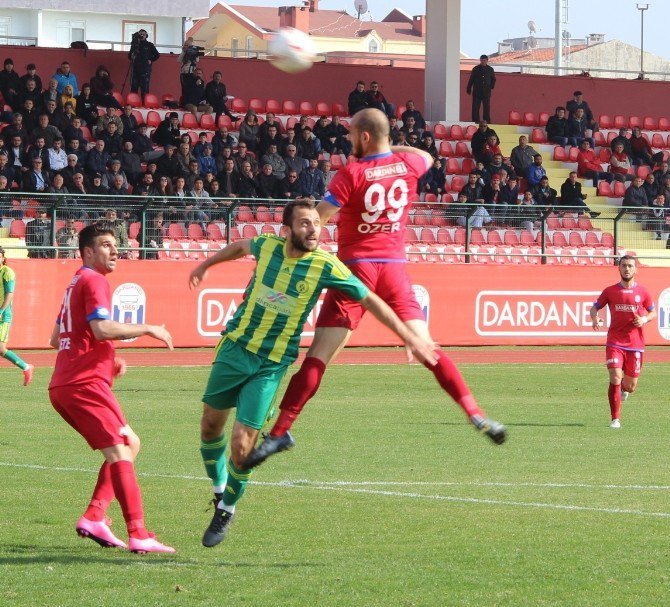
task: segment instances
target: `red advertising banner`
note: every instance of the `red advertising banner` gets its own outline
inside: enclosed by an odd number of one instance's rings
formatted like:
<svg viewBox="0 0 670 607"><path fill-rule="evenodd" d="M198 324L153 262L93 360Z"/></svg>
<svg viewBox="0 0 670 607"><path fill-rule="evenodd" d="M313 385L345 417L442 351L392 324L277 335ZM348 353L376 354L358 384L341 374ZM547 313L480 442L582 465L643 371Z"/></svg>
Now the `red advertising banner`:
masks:
<svg viewBox="0 0 670 607"><path fill-rule="evenodd" d="M434 339L444 345L595 345L604 343L607 326L594 332L587 312L603 288L619 281L617 267L447 265L433 264L408 264L417 297L425 313ZM167 325L178 348L215 345L222 328L235 312L254 267L252 262L240 261L223 264L211 270L202 290L189 291L186 280L195 263L167 261L121 261L109 278L113 293L112 312L114 319L124 322L144 322ZM73 260L10 260L18 276L10 343L13 348L46 348L64 291L80 262ZM642 267L638 274L639 282L649 288L658 308L658 319L644 328L648 344L667 345L670 340L670 273L667 269ZM367 314L349 344L355 346L383 346L400 344L396 337ZM303 345L309 345L319 304L305 326ZM149 348L157 343L147 337L123 345Z"/></svg>

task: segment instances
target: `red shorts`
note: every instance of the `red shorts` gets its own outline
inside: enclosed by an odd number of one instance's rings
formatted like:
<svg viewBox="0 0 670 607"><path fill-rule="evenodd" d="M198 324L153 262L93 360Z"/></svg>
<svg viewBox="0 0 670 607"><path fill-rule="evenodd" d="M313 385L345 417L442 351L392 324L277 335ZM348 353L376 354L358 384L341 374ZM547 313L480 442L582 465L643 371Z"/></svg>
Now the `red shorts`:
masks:
<svg viewBox="0 0 670 607"><path fill-rule="evenodd" d="M119 404L107 383L99 381L90 384L55 387L49 390L50 399L54 408L77 432L83 436L92 449L99 450L121 444L128 444L127 433L127 422Z"/></svg>
<svg viewBox="0 0 670 607"><path fill-rule="evenodd" d="M424 320L424 314L417 301L404 263L359 262L350 264L350 270L368 287L389 305L403 322L410 320ZM317 320L317 327L342 327L352 330L356 329L365 311L364 306L335 289L331 289L327 293Z"/></svg>
<svg viewBox="0 0 670 607"><path fill-rule="evenodd" d="M625 375L636 378L640 376L643 362L643 352L626 350L611 346L606 346L606 364L608 369L622 369Z"/></svg>

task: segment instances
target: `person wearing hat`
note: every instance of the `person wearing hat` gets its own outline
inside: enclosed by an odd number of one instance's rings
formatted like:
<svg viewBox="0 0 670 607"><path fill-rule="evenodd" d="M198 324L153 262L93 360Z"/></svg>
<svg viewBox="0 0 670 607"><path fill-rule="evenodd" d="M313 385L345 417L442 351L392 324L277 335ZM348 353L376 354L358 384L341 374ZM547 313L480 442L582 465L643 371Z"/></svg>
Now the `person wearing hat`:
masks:
<svg viewBox="0 0 670 607"><path fill-rule="evenodd" d="M100 116L93 131L93 136L99 137L102 133L106 131L107 125L111 122L115 123L117 128L116 132L121 136L123 135L123 123L117 113L117 109L109 105L106 109L106 113Z"/></svg>
<svg viewBox="0 0 670 607"><path fill-rule="evenodd" d="M4 67L0 75L0 91L6 103L11 106L14 111L18 111L18 96L21 88L19 75L14 70L14 61L10 58L6 58L4 62Z"/></svg>
<svg viewBox="0 0 670 607"><path fill-rule="evenodd" d="M43 86L42 81L40 77L36 71L36 65L33 63L29 63L26 67L26 74L20 77L20 83L21 91L25 91L28 90L27 85L28 80L33 80L35 83L35 89L39 95L43 90Z"/></svg>
<svg viewBox="0 0 670 607"><path fill-rule="evenodd" d="M129 186L126 174L121 170L121 161L117 158L112 158L109 163L109 167L103 175L102 184L111 190L118 175L122 177L122 184L125 189Z"/></svg>
<svg viewBox="0 0 670 607"><path fill-rule="evenodd" d="M598 125L594 118L593 113L587 102L583 100L583 93L579 90L573 91L573 99L566 101L565 107L567 112L568 118L574 115L577 109L583 109L588 128L594 131L598 130Z"/></svg>
<svg viewBox="0 0 670 607"><path fill-rule="evenodd" d="M493 69L488 63L488 55L481 55L479 64L475 66L472 70L467 84L466 91L468 95L472 95L472 121L476 123L480 122L480 106L483 106L483 120L487 122L491 122L490 111L490 98L496 82L495 74Z"/></svg>
<svg viewBox="0 0 670 607"><path fill-rule="evenodd" d="M102 185L102 174L98 172L91 174L91 184L88 189L88 193L99 196L105 196L109 193L109 189Z"/></svg>
<svg viewBox="0 0 670 607"><path fill-rule="evenodd" d="M180 142L180 131L179 116L177 112L169 112L153 133L152 138L157 145L164 147L169 144L176 146L178 146Z"/></svg>

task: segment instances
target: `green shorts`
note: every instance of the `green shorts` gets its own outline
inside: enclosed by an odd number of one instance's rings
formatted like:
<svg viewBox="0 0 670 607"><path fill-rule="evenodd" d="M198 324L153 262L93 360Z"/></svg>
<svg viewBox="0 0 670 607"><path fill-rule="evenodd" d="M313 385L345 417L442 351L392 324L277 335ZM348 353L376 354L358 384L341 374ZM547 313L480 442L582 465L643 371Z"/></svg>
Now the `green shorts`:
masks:
<svg viewBox="0 0 670 607"><path fill-rule="evenodd" d="M218 410L236 408L236 420L245 425L257 429L261 429L275 400L279 385L289 366L277 363L256 355L224 336L218 346L215 358L203 398L204 403Z"/></svg>
<svg viewBox="0 0 670 607"><path fill-rule="evenodd" d="M8 343L10 327L11 327L11 321L7 322L0 322L0 342Z"/></svg>

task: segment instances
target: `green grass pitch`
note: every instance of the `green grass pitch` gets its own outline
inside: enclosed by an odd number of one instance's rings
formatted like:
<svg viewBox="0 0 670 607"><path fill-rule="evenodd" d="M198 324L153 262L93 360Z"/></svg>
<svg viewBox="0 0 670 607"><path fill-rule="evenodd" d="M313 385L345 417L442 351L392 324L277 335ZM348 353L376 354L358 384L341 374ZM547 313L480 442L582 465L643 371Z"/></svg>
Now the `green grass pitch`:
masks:
<svg viewBox="0 0 670 607"><path fill-rule="evenodd" d="M203 549L199 540L212 514L206 510L211 491L198 454L200 399L208 368L132 368L115 390L143 444L138 463L149 529L178 550L177 554L141 556L102 548L75 535L74 524L85 508L101 459L51 410L46 390L49 371L38 369L33 387L21 389L19 372L2 365L0 375L0 606L150 607L155 606L471 606L666 606L670 604L670 412L668 408L668 365L647 364L637 393L624 405L621 431L609 429L605 368L593 365L465 365L461 368L483 406L510 429L510 442L498 448L476 433L455 405L448 403L431 377L419 366L342 366L329 369L320 391L295 428L296 448L269 461L255 473L227 539L216 549ZM126 537L117 504L110 509L118 535Z"/></svg>

